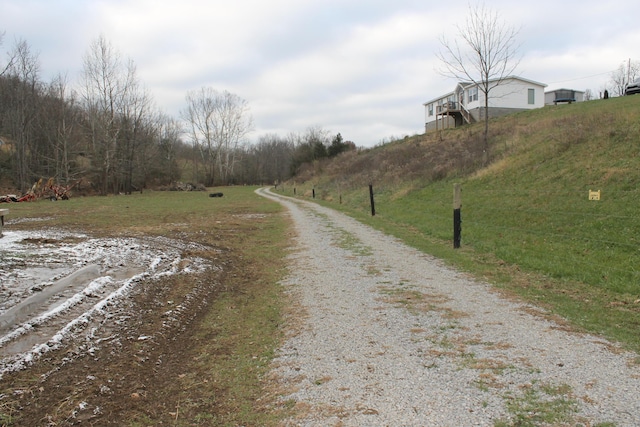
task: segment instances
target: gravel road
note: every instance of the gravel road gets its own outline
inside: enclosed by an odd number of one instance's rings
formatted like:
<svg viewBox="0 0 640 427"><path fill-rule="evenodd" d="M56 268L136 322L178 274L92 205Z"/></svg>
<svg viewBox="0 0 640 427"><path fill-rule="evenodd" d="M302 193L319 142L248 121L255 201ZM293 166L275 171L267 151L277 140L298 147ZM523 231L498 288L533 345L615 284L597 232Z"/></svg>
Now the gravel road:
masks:
<svg viewBox="0 0 640 427"><path fill-rule="evenodd" d="M274 363L272 374L285 400L297 406L299 416L286 422L292 426L443 426L545 425L568 426L640 426L640 370L638 355L621 350L618 346L598 337L574 332L547 317L535 307L499 296L487 283L481 283L398 241L331 209L274 194L263 188L258 194L280 201L289 211L297 233L297 243L292 253L290 275L284 284L298 306L299 313L289 318L289 334Z"/></svg>

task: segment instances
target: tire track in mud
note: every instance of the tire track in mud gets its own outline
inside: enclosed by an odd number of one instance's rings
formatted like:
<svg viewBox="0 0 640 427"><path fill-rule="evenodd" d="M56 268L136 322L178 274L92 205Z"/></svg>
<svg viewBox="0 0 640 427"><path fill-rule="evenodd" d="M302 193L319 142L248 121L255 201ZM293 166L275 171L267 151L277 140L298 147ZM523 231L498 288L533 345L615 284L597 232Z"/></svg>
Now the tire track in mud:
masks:
<svg viewBox="0 0 640 427"><path fill-rule="evenodd" d="M4 293L9 290L17 301L13 306L0 313L0 379L7 372L23 369L47 353L67 345L81 336L87 341L91 341L97 330L113 321L121 321L116 314L120 306L142 281L185 272L202 270L206 264L199 258L186 259L181 256L185 249L203 249L194 245L162 238L150 239L81 239L77 236L72 238L73 244L65 244L68 237L55 234L51 237L32 237L27 232L18 246L5 243L0 249L6 259L19 258L18 269L27 272L31 269L48 265L53 258L66 260L68 274L59 274L51 280L37 281L21 279L37 276L36 274L12 274L10 281L3 285Z"/></svg>
<svg viewBox="0 0 640 427"><path fill-rule="evenodd" d="M9 408L17 415L14 421L16 426L61 425L75 425L79 423L106 425L121 425L130 413L167 413L172 403L172 396L164 394L171 387L186 362L183 358L184 350L189 347L193 324L206 313L209 305L219 290L219 283L224 274L225 258L216 252L216 263L203 271L186 274L163 274L153 277L149 275L137 279L134 287L108 309L94 314L89 324L81 326L83 333L69 334L63 345L50 351L26 369L5 374L0 383L0 403L2 409ZM39 378L34 383L27 378ZM1 393L11 389L11 395Z"/></svg>

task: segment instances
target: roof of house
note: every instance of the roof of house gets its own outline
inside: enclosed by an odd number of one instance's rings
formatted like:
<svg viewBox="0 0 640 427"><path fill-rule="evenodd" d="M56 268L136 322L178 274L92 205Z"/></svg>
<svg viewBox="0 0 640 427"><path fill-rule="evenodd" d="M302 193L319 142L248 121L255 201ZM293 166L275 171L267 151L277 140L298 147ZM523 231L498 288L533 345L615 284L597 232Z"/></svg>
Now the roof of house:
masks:
<svg viewBox="0 0 640 427"><path fill-rule="evenodd" d="M547 93L552 93L560 91L572 91L578 93L584 93L584 91L572 89L564 88L557 88L559 89L555 89L544 92Z"/></svg>
<svg viewBox="0 0 640 427"><path fill-rule="evenodd" d="M422 104L425 105L425 106L429 104L437 101L443 99L447 98L450 96L455 94L454 90L443 95L433 99Z"/></svg>

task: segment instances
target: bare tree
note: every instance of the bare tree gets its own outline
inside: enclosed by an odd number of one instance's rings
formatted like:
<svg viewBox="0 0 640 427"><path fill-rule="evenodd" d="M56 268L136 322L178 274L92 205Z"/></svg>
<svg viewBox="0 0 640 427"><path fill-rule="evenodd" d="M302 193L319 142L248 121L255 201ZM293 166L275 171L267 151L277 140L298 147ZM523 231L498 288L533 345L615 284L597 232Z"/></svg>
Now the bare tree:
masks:
<svg viewBox="0 0 640 427"><path fill-rule="evenodd" d="M626 86L640 75L640 61L633 61L629 60L619 65L619 67L610 74L611 96L623 96L625 93Z"/></svg>
<svg viewBox="0 0 640 427"><path fill-rule="evenodd" d="M234 94L225 91L221 92L209 87L203 87L197 91L189 91L186 96L187 106L182 113L183 119L188 123L190 136L194 144L199 150L207 171L205 185L214 185L216 168L219 174L219 180L225 183L233 173L234 166L237 160L238 147L242 144L246 136L252 129L252 119L250 115L247 101Z"/></svg>
<svg viewBox="0 0 640 427"><path fill-rule="evenodd" d="M503 83L518 67L520 60L517 56L519 45L517 41L519 30L509 25L501 19L498 13L486 8L482 3L475 6L469 6L469 13L464 24L457 25L458 37L451 43L444 34L440 39L443 49L436 55L444 66L440 71L443 75L471 83L477 86L484 96L484 130L483 139L485 158L488 154L488 136L489 116L488 112L490 93L493 89Z"/></svg>
<svg viewBox="0 0 640 427"><path fill-rule="evenodd" d="M180 138L182 131L180 123L177 119L162 113L159 113L156 118L158 161L156 165L162 173L162 182L167 184L179 180L181 172L178 163L178 150L183 144Z"/></svg>
<svg viewBox="0 0 640 427"><path fill-rule="evenodd" d="M590 89L586 89L584 93L584 101L590 101L594 99L593 91Z"/></svg>
<svg viewBox="0 0 640 427"><path fill-rule="evenodd" d="M253 178L255 182L260 184L281 182L288 178L290 172L292 155L294 148L294 143L291 139L283 138L275 134L267 134L260 137L256 145L252 147L251 153L254 163L256 176Z"/></svg>
<svg viewBox="0 0 640 427"><path fill-rule="evenodd" d="M81 94L89 128L89 132L93 148L94 160L97 164L97 173L96 178L99 189L103 195L108 192L113 176L115 166L114 161L118 138L121 130L121 116L128 91L132 83L131 79L135 77L135 73L126 68L132 63L124 64L118 54L102 35L92 43L84 58Z"/></svg>
<svg viewBox="0 0 640 427"><path fill-rule="evenodd" d="M41 90L39 78L39 63L37 55L33 53L25 40L18 40L10 56L11 60L4 72L9 82L3 102L7 102L11 105L4 118L8 123L8 129L15 141L14 148L14 155L15 163L14 170L16 182L23 191L30 187L36 174L37 158L41 153L36 146L37 141L35 136L36 132L39 104L38 100Z"/></svg>
<svg viewBox="0 0 640 427"><path fill-rule="evenodd" d="M151 96L140 84L136 76L136 68L131 60L127 66L127 87L124 93L121 115L122 129L117 148L119 165L119 174L123 180L118 184L126 194L130 194L134 188L134 176L136 172L140 176L144 175L142 166L146 163L146 147L152 142L154 130L153 103ZM143 176L138 183L141 190L144 180Z"/></svg>
<svg viewBox="0 0 640 427"><path fill-rule="evenodd" d="M74 174L73 165L73 157L77 150L77 126L79 118L79 111L74 93L69 90L67 76L60 74L53 79L47 89L47 95L45 104L46 126L45 131L49 147L55 178L65 185L69 185Z"/></svg>
<svg viewBox="0 0 640 427"><path fill-rule="evenodd" d="M215 119L214 115L216 110L214 98L216 93L212 88L203 87L198 91L189 91L186 96L187 106L181 113L182 118L187 122L189 129L189 135L194 146L198 152L203 162L205 170L205 185L213 185L215 174L215 165L218 148L216 145L214 126Z"/></svg>
<svg viewBox="0 0 640 427"><path fill-rule="evenodd" d="M14 57L14 53L10 53L12 54L9 54L7 62L4 67L0 68L0 77L4 75L11 66L12 66L15 59ZM4 30L3 32L0 32L0 47L3 43L3 41L5 34Z"/></svg>
<svg viewBox="0 0 640 427"><path fill-rule="evenodd" d="M219 119L218 134L222 148L219 158L218 166L223 183L228 183L230 176L233 176L235 166L238 160L238 156L242 151L238 148L246 142L245 139L247 135L253 128L253 122L249 110L248 102L237 95L225 91L220 95L218 113Z"/></svg>

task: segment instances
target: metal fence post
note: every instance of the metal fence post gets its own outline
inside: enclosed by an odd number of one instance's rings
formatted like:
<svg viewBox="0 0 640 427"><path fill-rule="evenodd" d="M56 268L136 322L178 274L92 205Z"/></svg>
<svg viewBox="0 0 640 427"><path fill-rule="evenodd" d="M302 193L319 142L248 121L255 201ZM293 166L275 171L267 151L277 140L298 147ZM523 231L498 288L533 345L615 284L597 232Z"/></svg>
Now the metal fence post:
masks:
<svg viewBox="0 0 640 427"><path fill-rule="evenodd" d="M371 212L372 216L375 216L375 208L374 199L373 188L372 184L369 184L369 192L370 196Z"/></svg>
<svg viewBox="0 0 640 427"><path fill-rule="evenodd" d="M453 242L454 248L460 248L461 238L461 189L460 184L454 184L453 212Z"/></svg>

